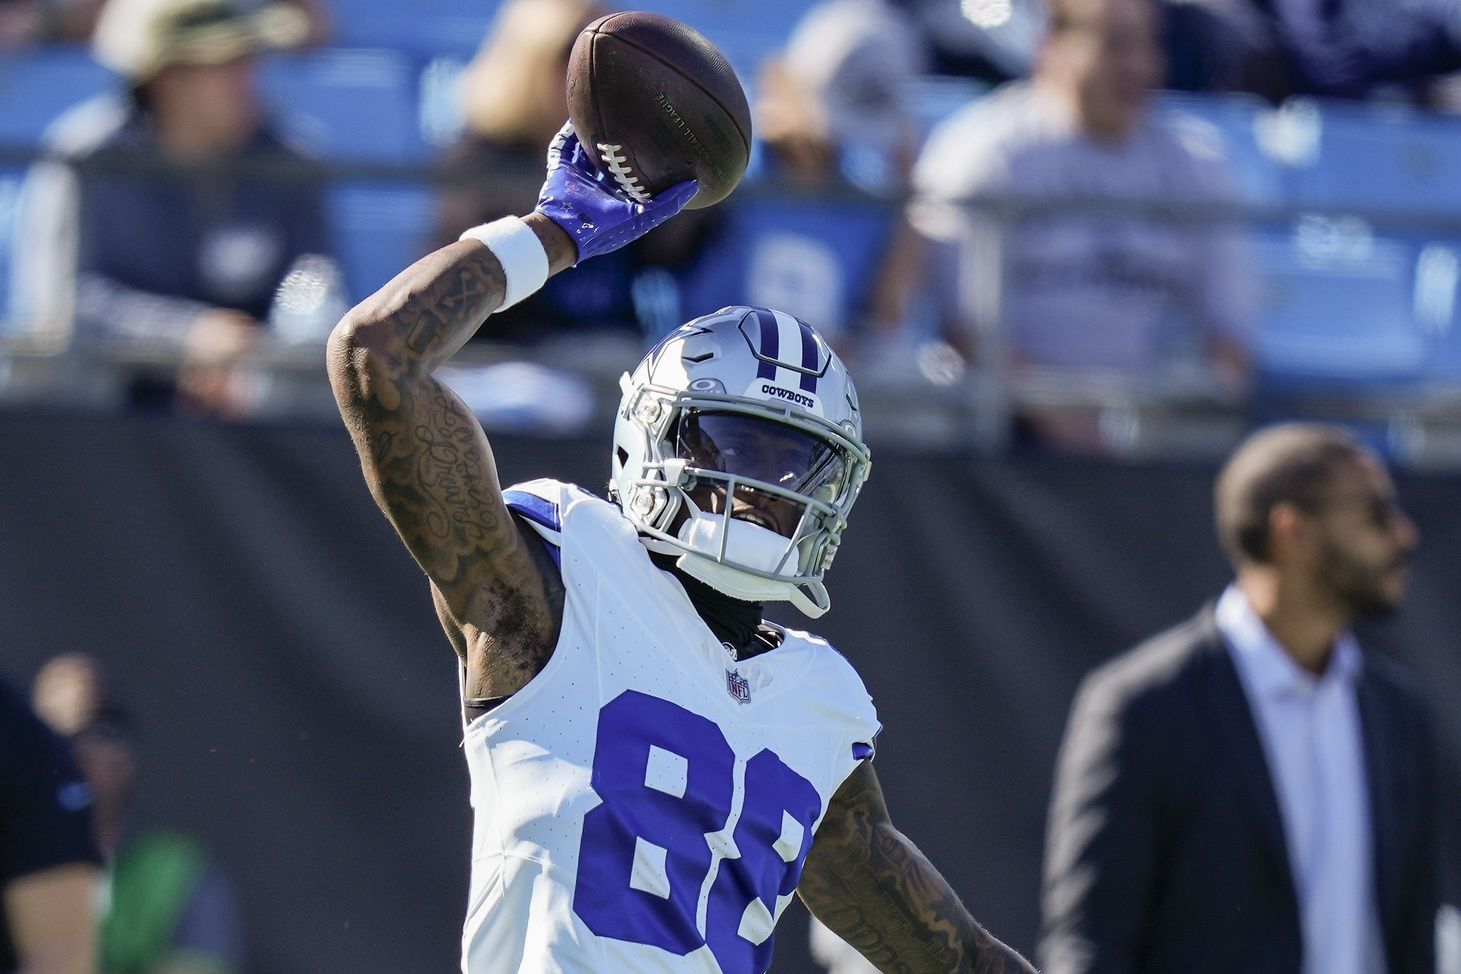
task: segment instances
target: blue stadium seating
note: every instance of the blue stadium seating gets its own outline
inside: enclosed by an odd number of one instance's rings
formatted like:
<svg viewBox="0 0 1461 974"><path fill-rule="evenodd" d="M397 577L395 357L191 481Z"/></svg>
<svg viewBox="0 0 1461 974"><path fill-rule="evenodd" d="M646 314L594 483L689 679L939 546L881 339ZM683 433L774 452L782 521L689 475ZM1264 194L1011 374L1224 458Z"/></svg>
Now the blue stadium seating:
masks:
<svg viewBox="0 0 1461 974"><path fill-rule="evenodd" d="M259 81L265 98L275 112L284 130L307 150L328 162L392 164L420 163L430 157L430 148L421 137L417 85L417 61L397 51L328 49L300 54L275 56L264 61Z"/></svg>
<svg viewBox="0 0 1461 974"><path fill-rule="evenodd" d="M1186 136L1200 144L1208 143L1225 154L1232 165L1239 199L1246 204L1263 207L1279 205L1283 200L1282 172L1261 141L1265 120L1273 111L1258 97L1238 94L1208 95L1162 93L1156 110Z"/></svg>
<svg viewBox="0 0 1461 974"><path fill-rule="evenodd" d="M35 146L48 125L67 108L113 86L116 76L94 61L85 48L58 47L26 52L7 52L0 60L0 147L24 150Z"/></svg>
<svg viewBox="0 0 1461 974"><path fill-rule="evenodd" d="M1461 220L1461 120L1446 116L1418 113L1398 108L1334 102L1302 101L1289 104L1274 116L1268 146L1283 166L1286 198L1295 206L1331 209L1350 209L1383 217L1432 219L1448 213Z"/></svg>
<svg viewBox="0 0 1461 974"><path fill-rule="evenodd" d="M433 195L428 187L417 183L362 180L343 183L332 188L327 199L327 212L331 222L347 292L352 301L357 301L373 292L429 249L435 211Z"/></svg>
<svg viewBox="0 0 1461 974"><path fill-rule="evenodd" d="M724 224L718 235L683 276L681 290L682 310L687 314L701 314L725 305L750 303L777 307L805 318L835 340L859 327L892 234L897 208L881 198L848 195L818 199L789 196L751 184L724 205Z"/></svg>
<svg viewBox="0 0 1461 974"><path fill-rule="evenodd" d="M1379 235L1361 219L1308 217L1286 231L1266 231L1256 235L1256 261L1261 271L1261 299L1252 345L1261 388L1271 392L1344 391L1359 393L1397 393L1413 387L1424 375L1434 342L1416 308L1416 270L1419 246L1401 237Z"/></svg>
<svg viewBox="0 0 1461 974"><path fill-rule="evenodd" d="M261 85L286 134L328 164L410 166L428 163L435 150L422 138L417 61L399 51L329 49L267 59L262 70ZM429 185L346 175L329 189L327 207L348 293L354 301L370 293L425 251L435 207Z"/></svg>
<svg viewBox="0 0 1461 974"><path fill-rule="evenodd" d="M328 0L334 44L346 48L390 48L422 59L445 54L469 55L475 51L490 26L498 6L497 0Z"/></svg>

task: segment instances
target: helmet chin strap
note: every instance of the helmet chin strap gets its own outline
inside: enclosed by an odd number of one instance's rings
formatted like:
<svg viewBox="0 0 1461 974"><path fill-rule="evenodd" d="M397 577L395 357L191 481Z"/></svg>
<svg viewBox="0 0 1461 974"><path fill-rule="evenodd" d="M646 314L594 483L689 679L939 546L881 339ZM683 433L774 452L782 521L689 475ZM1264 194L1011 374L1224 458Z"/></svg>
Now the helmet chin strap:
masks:
<svg viewBox="0 0 1461 974"><path fill-rule="evenodd" d="M788 540L775 532L755 524L704 512L697 512L679 528L679 538L689 550L680 555L676 565L692 577L732 598L751 602L788 601L810 618L819 618L831 606L825 588L819 581L801 586L785 581L763 578L738 569L719 560L724 541L724 560L770 573L781 569L788 554Z"/></svg>

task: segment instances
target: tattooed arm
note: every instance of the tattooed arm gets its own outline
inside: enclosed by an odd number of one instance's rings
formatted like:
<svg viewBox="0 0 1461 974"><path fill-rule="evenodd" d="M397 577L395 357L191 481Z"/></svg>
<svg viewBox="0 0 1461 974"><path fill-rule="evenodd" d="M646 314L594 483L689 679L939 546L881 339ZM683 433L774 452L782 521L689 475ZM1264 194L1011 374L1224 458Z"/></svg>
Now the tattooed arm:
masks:
<svg viewBox="0 0 1461 974"><path fill-rule="evenodd" d="M504 301L508 283L502 263L484 243L471 239L452 243L417 262L348 314L330 336L327 365L337 402L354 441L371 493L431 581L433 598L447 635L466 665L468 698L503 697L518 691L547 663L561 622L563 593L558 573L535 538L522 534L505 504L485 434L465 405L432 375ZM601 173L566 124L548 147L546 177L535 210L506 237L493 237L516 269L513 287L526 292L542 268L532 257L533 238L543 247L549 275L627 244L676 214L694 197L699 185L692 180L663 190L647 201L631 200Z"/></svg>
<svg viewBox="0 0 1461 974"><path fill-rule="evenodd" d="M432 583L439 615L467 664L470 696L504 696L516 691L542 667L556 637L562 598L556 577L544 571L532 545L521 536L503 501L492 455L483 430L458 396L434 377L433 371L459 349L504 299L505 275L493 252L476 240L457 241L416 262L341 320L328 344L328 369L338 405L355 444L370 491ZM547 252L551 274L572 265L576 248L567 234L541 213L524 218Z"/></svg>
<svg viewBox="0 0 1461 974"><path fill-rule="evenodd" d="M835 794L806 862L798 892L811 912L887 974L1033 974L1034 968L975 921L940 874L907 837L893 827L872 765L864 762Z"/></svg>

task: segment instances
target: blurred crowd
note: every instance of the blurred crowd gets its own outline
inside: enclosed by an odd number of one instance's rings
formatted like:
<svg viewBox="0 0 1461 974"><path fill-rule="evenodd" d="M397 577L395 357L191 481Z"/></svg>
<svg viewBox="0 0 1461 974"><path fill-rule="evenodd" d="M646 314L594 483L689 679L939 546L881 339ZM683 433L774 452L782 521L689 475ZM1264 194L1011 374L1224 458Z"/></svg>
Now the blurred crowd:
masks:
<svg viewBox="0 0 1461 974"><path fill-rule="evenodd" d="M1104 452L1119 445L1110 402L1194 404L1249 416L1267 378L1258 338L1280 285L1254 222L1277 199L1253 192L1252 158L1211 120L1237 104L1247 119L1295 117L1286 106L1351 100L1438 119L1452 104L1461 54L1461 9L1445 3L1309 0L822 0L805 4L789 34L763 50L731 52L752 97L756 143L746 183L724 206L685 214L623 251L573 270L482 329L483 341L523 346L592 332L647 343L690 316L734 302L779 307L815 324L873 384L892 376L944 387L970 376L1010 388L1008 435L1015 445ZM3 147L33 157L6 208L10 281L1 336L11 349L121 350L150 364L127 378L121 397L132 407L233 419L254 415L268 393L254 364L281 349L316 351L333 320L397 269L352 261L371 231L338 225L341 166L304 146L285 99L261 96L260 64L340 49L352 12L320 0L0 0L0 50L87 45L114 80L110 89L65 110L34 144ZM587 0L502 0L474 58L457 64L428 111L439 150L434 160L396 160L427 192L404 254L418 257L472 225L532 207L545 144L564 120L567 55L580 28L612 8ZM1393 275L1419 297L1424 285L1454 301L1459 218L1429 258ZM1389 326L1359 307L1335 327L1363 347L1367 328L1384 344ZM1326 236L1378 246L1370 224L1320 222ZM1300 328L1317 349L1326 347L1323 321ZM1292 261L1309 284L1314 268L1307 249ZM1305 142L1289 125L1276 153Z"/></svg>

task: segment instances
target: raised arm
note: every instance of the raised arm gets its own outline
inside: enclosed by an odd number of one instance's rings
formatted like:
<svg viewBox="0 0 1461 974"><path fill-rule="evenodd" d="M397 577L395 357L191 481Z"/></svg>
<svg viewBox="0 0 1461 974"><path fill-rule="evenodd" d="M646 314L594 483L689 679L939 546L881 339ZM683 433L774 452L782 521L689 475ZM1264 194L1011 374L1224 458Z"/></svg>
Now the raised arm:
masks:
<svg viewBox="0 0 1461 974"><path fill-rule="evenodd" d="M989 934L968 912L943 877L909 839L892 825L872 764L865 763L852 774L834 796L806 862L798 893L812 913L886 974L976 974L1034 973L1034 968L1017 953Z"/></svg>
<svg viewBox="0 0 1461 974"><path fill-rule="evenodd" d="M490 449L481 426L462 402L433 372L466 342L503 300L506 286L503 266L493 251L475 238L451 243L416 262L346 315L330 336L327 366L336 398L359 455L368 486L385 515L459 620L478 622L478 595L496 579L519 590L533 588L535 569L504 506ZM547 255L550 274L571 265L575 253L569 236L539 213L524 219Z"/></svg>
<svg viewBox="0 0 1461 974"><path fill-rule="evenodd" d="M624 245L676 213L695 194L694 182L674 187L644 205L626 199L602 181L566 126L549 150L548 175L535 213L475 229L473 238L452 243L419 260L344 317L328 341L328 370L338 405L355 444L371 493L432 583L438 609L459 650L466 655L471 694L497 697L514 692L541 668L556 636L562 604L536 547L525 543L504 503L491 451L481 426L460 399L432 374L500 307L537 289L545 278L581 260Z"/></svg>

